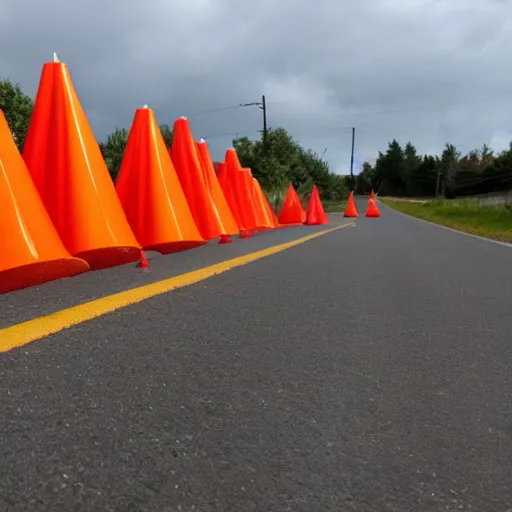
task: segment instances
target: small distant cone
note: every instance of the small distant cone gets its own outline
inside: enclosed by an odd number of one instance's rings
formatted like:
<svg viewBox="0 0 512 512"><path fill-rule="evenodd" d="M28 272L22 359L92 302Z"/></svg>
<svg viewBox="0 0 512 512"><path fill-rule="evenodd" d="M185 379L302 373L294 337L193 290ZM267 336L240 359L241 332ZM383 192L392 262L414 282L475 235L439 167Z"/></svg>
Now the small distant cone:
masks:
<svg viewBox="0 0 512 512"><path fill-rule="evenodd" d="M306 217L306 224L311 225L323 225L328 224L328 219L326 215L322 204L320 198L318 189L316 185L313 188L313 190L308 202Z"/></svg>
<svg viewBox="0 0 512 512"><path fill-rule="evenodd" d="M221 235L220 239L219 244L225 244L232 243L232 242L231 238L227 235Z"/></svg>
<svg viewBox="0 0 512 512"><path fill-rule="evenodd" d="M372 188L369 196L369 199L375 199L375 195L373 190Z"/></svg>
<svg viewBox="0 0 512 512"><path fill-rule="evenodd" d="M67 66L59 62L44 63L35 103L24 146L23 157L42 200L67 250L73 255L86 260L93 270L136 261L139 257L140 247L127 221L99 147L78 98Z"/></svg>
<svg viewBox="0 0 512 512"><path fill-rule="evenodd" d="M146 269L150 268L149 267L149 264L146 256L144 250L141 250L140 255L140 260L138 264L137 263L137 268Z"/></svg>
<svg viewBox="0 0 512 512"><path fill-rule="evenodd" d="M217 212L219 220L221 232L221 236L232 234L237 234L239 230L237 223L222 189L215 171L206 141L202 138L197 144L198 151L206 184L212 198L213 204Z"/></svg>
<svg viewBox="0 0 512 512"><path fill-rule="evenodd" d="M170 155L194 219L201 235L205 240L209 240L220 237L221 234L228 234L222 223L221 216L205 180L202 165L197 146L192 136L187 118L183 117L176 120L174 124L173 141L170 150Z"/></svg>
<svg viewBox="0 0 512 512"><path fill-rule="evenodd" d="M369 199L368 204L368 208L365 214L365 217L374 218L378 218L381 216L376 203L374 199Z"/></svg>
<svg viewBox="0 0 512 512"><path fill-rule="evenodd" d="M349 197L347 203L346 209L344 213L344 217L358 217L358 213L356 207L354 199L353 192L350 192Z"/></svg>
<svg viewBox="0 0 512 512"><path fill-rule="evenodd" d="M65 277L69 277L89 270L89 265L83 260L71 257L65 248L47 212L30 176L25 164L12 138L10 129L1 109L0 111L0 202L2 209L0 216L0 238L3 242L0 254L0 293L11 291Z"/></svg>
<svg viewBox="0 0 512 512"><path fill-rule="evenodd" d="M200 234L189 207L154 114L151 109L145 107L136 110L122 162L116 186L116 190L130 225L143 248L167 254L200 246L207 243Z"/></svg>
<svg viewBox="0 0 512 512"><path fill-rule="evenodd" d="M293 225L303 224L306 219L306 214L303 208L299 197L292 184L290 184L280 213L278 219L280 224Z"/></svg>

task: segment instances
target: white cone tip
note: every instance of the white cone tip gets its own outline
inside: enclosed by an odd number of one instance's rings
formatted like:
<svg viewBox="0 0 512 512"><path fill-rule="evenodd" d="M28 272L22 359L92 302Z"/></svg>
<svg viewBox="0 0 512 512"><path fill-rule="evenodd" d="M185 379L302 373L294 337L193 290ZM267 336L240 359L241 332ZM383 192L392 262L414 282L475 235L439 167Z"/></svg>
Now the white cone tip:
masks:
<svg viewBox="0 0 512 512"><path fill-rule="evenodd" d="M180 119L185 120L187 120L187 117L185 116L181 116Z"/></svg>
<svg viewBox="0 0 512 512"><path fill-rule="evenodd" d="M146 104L141 108L146 109L148 109L149 108L147 104Z"/></svg>
<svg viewBox="0 0 512 512"><path fill-rule="evenodd" d="M55 51L53 54L53 62L55 63L59 63L60 61Z"/></svg>
<svg viewBox="0 0 512 512"><path fill-rule="evenodd" d="M200 138L199 142L201 143L205 143L206 142L204 138Z"/></svg>

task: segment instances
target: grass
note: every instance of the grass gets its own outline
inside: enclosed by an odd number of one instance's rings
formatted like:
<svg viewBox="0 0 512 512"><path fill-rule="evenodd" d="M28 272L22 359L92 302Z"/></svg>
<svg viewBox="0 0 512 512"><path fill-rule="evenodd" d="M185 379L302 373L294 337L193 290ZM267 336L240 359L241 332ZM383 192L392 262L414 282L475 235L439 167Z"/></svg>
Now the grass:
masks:
<svg viewBox="0 0 512 512"><path fill-rule="evenodd" d="M380 201L398 211L451 228L492 239L507 242L512 242L512 207L504 205L481 205L461 200L428 201L423 203L414 203L397 200L379 198Z"/></svg>
<svg viewBox="0 0 512 512"><path fill-rule="evenodd" d="M345 211L346 205L346 201L342 200L323 200L322 203L326 214L333 213L342 213Z"/></svg>

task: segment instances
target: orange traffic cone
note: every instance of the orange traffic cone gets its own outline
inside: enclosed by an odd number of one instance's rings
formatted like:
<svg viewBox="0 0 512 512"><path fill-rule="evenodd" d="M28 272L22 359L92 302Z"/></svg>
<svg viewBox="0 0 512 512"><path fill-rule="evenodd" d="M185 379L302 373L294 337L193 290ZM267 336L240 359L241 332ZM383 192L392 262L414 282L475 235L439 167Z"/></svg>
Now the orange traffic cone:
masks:
<svg viewBox="0 0 512 512"><path fill-rule="evenodd" d="M144 249L157 251L163 254L168 254L204 245L206 242L201 236L191 213L184 193L152 110L146 106L136 110L126 146L116 186L116 190L128 220L138 240Z"/></svg>
<svg viewBox="0 0 512 512"><path fill-rule="evenodd" d="M326 215L322 204L320 198L317 186L315 185L313 189L312 193L309 199L308 204L306 215L306 224L311 225L323 225L328 224L328 219Z"/></svg>
<svg viewBox="0 0 512 512"><path fill-rule="evenodd" d="M205 180L197 146L192 136L187 118L183 116L175 121L174 128L173 142L169 152L192 214L201 235L206 240L219 238L222 234L226 234L220 216Z"/></svg>
<svg viewBox="0 0 512 512"><path fill-rule="evenodd" d="M226 240L230 240L228 235L238 234L239 230L237 223L226 198L219 183L212 161L206 141L202 138L200 142L196 143L202 167L204 178L208 189L212 198L213 205L217 212L221 230L221 239L220 243L227 243Z"/></svg>
<svg viewBox="0 0 512 512"><path fill-rule="evenodd" d="M55 56L56 62L44 64L34 108L24 146L23 157L46 208L65 246L72 255L85 259L93 270L137 261L140 253L140 247L127 221L99 147L78 98L67 66L59 62Z"/></svg>
<svg viewBox="0 0 512 512"><path fill-rule="evenodd" d="M378 218L381 216L376 203L374 199L369 199L368 204L368 208L365 214L365 217L374 218Z"/></svg>
<svg viewBox="0 0 512 512"><path fill-rule="evenodd" d="M65 248L47 212L25 165L12 138L10 129L1 109L0 111L0 203L2 207L0 218L0 237L3 241L0 257L0 293L6 292L81 273L89 270L89 265L83 260L71 257Z"/></svg>
<svg viewBox="0 0 512 512"><path fill-rule="evenodd" d="M261 194L264 201L264 204L268 215L271 220L274 229L281 229L283 226L279 223L278 218L275 212L270 203L268 198L265 193L261 189Z"/></svg>
<svg viewBox="0 0 512 512"><path fill-rule="evenodd" d="M279 225L275 213L271 209L267 199L257 179L253 177L255 196L262 221L262 225L264 229L276 229Z"/></svg>
<svg viewBox="0 0 512 512"><path fill-rule="evenodd" d="M353 192L350 192L349 197L347 203L346 209L344 213L344 217L358 217L358 213L356 207L354 199Z"/></svg>
<svg viewBox="0 0 512 512"><path fill-rule="evenodd" d="M262 223L261 212L258 211L258 204L256 199L253 178L251 168L241 168L238 172L242 175L237 177L242 180L243 196L247 198L247 202L245 204L247 214L254 233L255 235L257 230L263 227Z"/></svg>
<svg viewBox="0 0 512 512"><path fill-rule="evenodd" d="M257 225L248 177L253 177L242 169L238 156L234 148L230 148L226 151L225 158L225 170L227 179L233 191L233 196L238 206L238 210L245 233L244 237L250 236L251 231L257 229Z"/></svg>
<svg viewBox="0 0 512 512"><path fill-rule="evenodd" d="M140 260L138 264L137 263L137 268L146 269L144 270L149 269L149 264L146 256L144 250L141 250L140 253Z"/></svg>
<svg viewBox="0 0 512 512"><path fill-rule="evenodd" d="M290 184L280 213L278 218L279 224L294 225L303 224L306 219L306 214L303 208L299 197L292 184Z"/></svg>
<svg viewBox="0 0 512 512"><path fill-rule="evenodd" d="M228 176L228 170L226 164L223 162L218 162L217 165L218 172L217 175L219 183L228 204L237 224L239 231L243 231L245 227L241 213L240 213L236 199L236 192L232 183Z"/></svg>

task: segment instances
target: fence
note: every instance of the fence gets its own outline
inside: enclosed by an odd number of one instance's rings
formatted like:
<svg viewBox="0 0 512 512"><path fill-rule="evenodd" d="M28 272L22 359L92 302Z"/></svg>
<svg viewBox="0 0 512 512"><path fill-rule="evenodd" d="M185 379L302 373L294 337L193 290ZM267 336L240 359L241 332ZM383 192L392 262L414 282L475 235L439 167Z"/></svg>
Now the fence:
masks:
<svg viewBox="0 0 512 512"><path fill-rule="evenodd" d="M474 196L469 196L455 199L455 201L463 202L469 204L474 204L478 206L507 206L512 207L512 190L500 192L495 192Z"/></svg>

